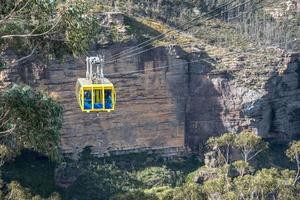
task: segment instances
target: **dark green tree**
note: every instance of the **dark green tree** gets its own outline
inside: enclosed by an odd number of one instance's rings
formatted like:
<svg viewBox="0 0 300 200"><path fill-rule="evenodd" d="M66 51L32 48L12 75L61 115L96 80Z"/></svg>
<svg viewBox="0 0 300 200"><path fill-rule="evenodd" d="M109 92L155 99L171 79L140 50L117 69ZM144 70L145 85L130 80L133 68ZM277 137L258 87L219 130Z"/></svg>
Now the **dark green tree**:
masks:
<svg viewBox="0 0 300 200"><path fill-rule="evenodd" d="M61 1L55 0L51 1L29 0L0 0L0 53L4 52L8 49L13 49L16 54L21 57L8 65L17 64L35 54L43 55L43 57L50 58L54 56L58 56L63 52L71 52L76 55L83 53L85 53L96 36L95 32L101 29L101 24L97 22L96 18L92 10L92 2L84 0L71 0Z"/></svg>
<svg viewBox="0 0 300 200"><path fill-rule="evenodd" d="M43 154L55 160L59 160L59 146L60 136L59 131L62 124L62 108L58 103L54 101L45 94L35 91L28 86L24 86L14 85L12 88L0 95L0 144L1 150L0 155L3 162L14 156L24 148L31 149Z"/></svg>
<svg viewBox="0 0 300 200"><path fill-rule="evenodd" d="M155 187L167 185L173 185L175 177L175 175L172 171L168 169L164 166L165 167L150 167L136 173L137 179L139 181L145 185L147 187Z"/></svg>

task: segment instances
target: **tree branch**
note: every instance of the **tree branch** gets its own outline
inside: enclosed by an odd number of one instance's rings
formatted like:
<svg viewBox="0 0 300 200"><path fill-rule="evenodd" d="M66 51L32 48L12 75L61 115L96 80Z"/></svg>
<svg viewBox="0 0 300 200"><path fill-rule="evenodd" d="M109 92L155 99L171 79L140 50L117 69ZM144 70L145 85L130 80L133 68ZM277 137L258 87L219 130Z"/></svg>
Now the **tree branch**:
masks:
<svg viewBox="0 0 300 200"><path fill-rule="evenodd" d="M2 121L7 115L10 111L10 110L9 108L6 112L2 113L0 117L0 121Z"/></svg>
<svg viewBox="0 0 300 200"><path fill-rule="evenodd" d="M295 157L296 158L297 166L297 173L295 177L295 179L293 185L295 185L300 177L299 175L300 173L300 163L299 156L297 153Z"/></svg>
<svg viewBox="0 0 300 200"><path fill-rule="evenodd" d="M16 127L16 126L13 127L7 130L3 131L0 132L1 137L2 137L14 131Z"/></svg>
<svg viewBox="0 0 300 200"><path fill-rule="evenodd" d="M35 52L36 51L36 47L34 47L31 52L31 53L26 56L22 57L23 58L20 58L9 65L7 66L11 67L15 66L19 63L27 59L32 56Z"/></svg>
<svg viewBox="0 0 300 200"><path fill-rule="evenodd" d="M37 29L34 29L31 33L27 34L22 34L6 35L0 37L2 38L6 38L21 37L36 37L45 35L49 33L58 25L61 20L61 17L58 17L58 19L56 23L48 30L42 33L34 34L32 33Z"/></svg>
<svg viewBox="0 0 300 200"><path fill-rule="evenodd" d="M1 122L0 128L2 128L8 123L9 119L5 120L7 121Z"/></svg>
<svg viewBox="0 0 300 200"><path fill-rule="evenodd" d="M32 56L36 50L36 47L34 47L31 52L31 53L26 56L23 57L15 61L13 64L16 63L18 63Z"/></svg>
<svg viewBox="0 0 300 200"><path fill-rule="evenodd" d="M0 20L0 24L4 22L4 21L8 19L14 14L16 9L21 2L17 2L19 3L16 3L14 9L13 7L13 11L12 9L11 12L6 16L2 19ZM28 5L29 1L29 0L23 5L25 6L23 6L17 11L16 12L20 11L26 7Z"/></svg>
<svg viewBox="0 0 300 200"><path fill-rule="evenodd" d="M258 151L252 156L248 159L250 161L252 159L258 154L264 150L262 149Z"/></svg>

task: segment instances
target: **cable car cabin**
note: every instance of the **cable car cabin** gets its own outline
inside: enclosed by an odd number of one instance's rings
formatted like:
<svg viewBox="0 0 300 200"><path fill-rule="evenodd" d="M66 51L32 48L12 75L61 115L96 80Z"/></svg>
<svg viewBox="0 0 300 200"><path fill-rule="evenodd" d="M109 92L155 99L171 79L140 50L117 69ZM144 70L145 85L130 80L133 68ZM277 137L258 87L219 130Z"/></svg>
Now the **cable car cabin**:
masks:
<svg viewBox="0 0 300 200"><path fill-rule="evenodd" d="M76 95L78 103L80 107L83 112L107 112L114 111L115 107L116 99L116 95L115 90L113 85L108 79L104 78L102 79L101 83L93 83L92 80L89 80L85 78L80 78L77 80L76 87Z"/></svg>

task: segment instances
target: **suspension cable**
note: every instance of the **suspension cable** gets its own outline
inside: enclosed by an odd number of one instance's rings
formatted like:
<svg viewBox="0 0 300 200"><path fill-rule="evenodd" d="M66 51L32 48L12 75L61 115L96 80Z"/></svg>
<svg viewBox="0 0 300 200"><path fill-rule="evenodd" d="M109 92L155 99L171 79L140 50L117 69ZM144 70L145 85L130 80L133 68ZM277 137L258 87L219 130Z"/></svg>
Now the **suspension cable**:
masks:
<svg viewBox="0 0 300 200"><path fill-rule="evenodd" d="M115 58L126 55L139 49L144 47L140 47L142 46L148 46L153 41L158 39L158 38L162 37L161 39L165 37L166 35L166 34L170 33L174 31L174 29L178 29L196 20L206 16L222 8L235 2L237 0L233 0L227 3L223 4L215 9L209 12L197 17L190 20L189 21L175 27L171 30L169 30L164 33L162 33L147 40L135 46L125 50L111 57L111 61L112 60ZM147 44L148 42L149 44Z"/></svg>
<svg viewBox="0 0 300 200"><path fill-rule="evenodd" d="M192 25L182 30L176 31L179 32L185 31L195 26L199 26L198 25L207 21L214 18L219 15L223 13L219 13L206 19L202 21L197 23L194 25ZM138 55L145 52L150 51L152 49L156 48L158 47L154 47L150 48L146 50L139 52L129 55L122 57L118 58L121 59L128 58L133 56ZM245 2L229 9L224 11L224 12L233 10L234 9L241 6L242 5L244 5L252 1L253 0L249 0ZM116 60L112 60L105 63L106 64L112 63L118 61L118 59L114 59ZM142 48L144 47L140 47L138 48ZM254 11L253 9L252 11Z"/></svg>

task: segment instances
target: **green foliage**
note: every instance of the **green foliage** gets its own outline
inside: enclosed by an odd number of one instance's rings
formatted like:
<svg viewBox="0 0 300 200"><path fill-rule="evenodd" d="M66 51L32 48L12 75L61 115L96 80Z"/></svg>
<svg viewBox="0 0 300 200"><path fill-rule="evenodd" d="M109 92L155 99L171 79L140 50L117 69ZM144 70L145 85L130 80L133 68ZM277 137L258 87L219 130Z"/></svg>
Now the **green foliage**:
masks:
<svg viewBox="0 0 300 200"><path fill-rule="evenodd" d="M38 53L43 58L47 58L60 57L67 53L71 52L75 55L79 55L85 53L89 48L91 43L96 40L100 41L100 37L107 37L109 32L116 35L116 30L107 28L107 32L103 31L104 27L100 20L98 20L92 10L93 6L92 1L82 0L50 1L28 0L15 0L11 1L3 0L1 2L0 15L0 51L1 53L8 49L13 49L16 54L20 56L28 56L31 52Z"/></svg>
<svg viewBox="0 0 300 200"><path fill-rule="evenodd" d="M100 164L95 161L95 162L90 163L88 167L84 167L82 174L72 186L68 189L67 194L82 200L87 194L94 199L107 199L111 197L114 199L119 199L138 198L142 196L151 199L157 199L156 195L160 190L163 195L165 190L170 190L170 188L182 184L183 180L182 175L178 171L174 171L165 166L159 167L150 166L139 169L137 168L131 172L129 172L126 166L120 167L110 164ZM149 190L146 188L152 188Z"/></svg>
<svg viewBox="0 0 300 200"><path fill-rule="evenodd" d="M95 36L97 32L97 28L100 26L97 22L95 18L90 11L91 5L89 1L81 0L69 0L65 4L59 5L59 11L61 14L61 22L62 20L61 26L65 31L64 36L65 34L65 41L68 47L72 50L74 54L79 54L85 52L89 47L91 42Z"/></svg>
<svg viewBox="0 0 300 200"><path fill-rule="evenodd" d="M59 130L62 124L62 107L46 95L35 91L27 86L22 86L14 85L13 87L2 94L0 105L1 121L0 121L2 130L0 130L1 134L1 158L7 160L6 158L11 157L9 152L18 152L24 148L32 149L48 156L52 159L59 160ZM4 157L3 152L8 152Z"/></svg>
<svg viewBox="0 0 300 200"><path fill-rule="evenodd" d="M286 154L291 160L296 162L297 166L297 173L294 180L294 184L296 184L297 180L298 182L300 178L300 141L295 141L291 142L289 147L286 152Z"/></svg>
<svg viewBox="0 0 300 200"><path fill-rule="evenodd" d="M182 186L175 188L172 193L170 193L161 199L172 200L198 200L205 199L204 196L203 192L200 186L195 184L186 184Z"/></svg>
<svg viewBox="0 0 300 200"><path fill-rule="evenodd" d="M20 200L31 199L31 194L25 189L17 182L13 181L14 182L11 182L8 186L9 193L8 193L7 197L9 197L9 199L14 200Z"/></svg>
<svg viewBox="0 0 300 200"><path fill-rule="evenodd" d="M38 195L35 195L35 196L31 194L28 188L25 188L20 185L21 184L15 181L12 181L12 182L8 184L8 192L6 196L2 198L5 200L61 200L61 198L59 194L55 192L51 194L52 195L48 198L43 198Z"/></svg>
<svg viewBox="0 0 300 200"><path fill-rule="evenodd" d="M185 182L188 183L194 183L194 179L197 174L199 173L199 169L197 170L196 170L188 174L187 175L185 179Z"/></svg>
<svg viewBox="0 0 300 200"><path fill-rule="evenodd" d="M161 200L199 200L204 199L205 196L200 186L194 183L187 183L183 185L182 186L173 188L164 186L165 187L155 187L148 190L145 190L145 193L150 194L154 194Z"/></svg>
<svg viewBox="0 0 300 200"><path fill-rule="evenodd" d="M280 171L280 170L273 168L268 169L263 169L258 171L254 174L239 175L239 176L233 178L228 176L229 174L225 175L222 170L218 172L218 177L210 179L204 182L203 187L204 192L212 199L218 198L223 199L266 199L272 196L274 197L281 195L285 195L283 191L286 191L286 196L292 196L289 194L295 194L296 191L300 191L296 188L298 187L293 187L293 183L294 171L284 170ZM224 174L225 176L220 175Z"/></svg>
<svg viewBox="0 0 300 200"><path fill-rule="evenodd" d="M10 149L7 145L1 144L0 145L0 166L1 166L6 162L10 160L15 156L14 153L11 148Z"/></svg>
<svg viewBox="0 0 300 200"><path fill-rule="evenodd" d="M300 141L294 141L290 143L290 147L287 149L286 154L292 161L295 161L300 160Z"/></svg>
<svg viewBox="0 0 300 200"><path fill-rule="evenodd" d="M267 144L262 140L262 138L250 130L245 130L238 134L230 133L225 133L220 136L216 137L210 137L207 142L207 144L213 151L217 152L217 155L215 159L218 161L218 164L230 164L231 162L231 153L233 148L235 148L241 151L241 154L244 159L245 163L252 159L259 154L259 153L267 148Z"/></svg>
<svg viewBox="0 0 300 200"><path fill-rule="evenodd" d="M203 181L203 190L209 199L226 199L230 200L251 199L299 199L300 189L298 182L299 168L297 172L288 169L280 170L276 168L264 168L255 172L255 170L248 161L250 160L267 147L267 144L263 142L262 138L250 131L246 130L236 136L228 137L228 135L212 138L208 141L208 145L215 151L217 150L223 153L222 149L223 145L229 144L223 141L230 141L230 144L239 149L241 152L244 160L237 160L230 164L226 164L213 167L206 166L199 169L197 173L190 175L198 176L197 179L189 177L189 180L198 180L199 182ZM291 159L295 161L299 160L299 143L294 141L290 144L290 148L286 152L287 156ZM219 156L216 154L210 154L212 155Z"/></svg>
<svg viewBox="0 0 300 200"><path fill-rule="evenodd" d="M29 188L31 193L40 195L41 197L46 198L50 197L53 191L59 191L59 188L55 186L54 174L56 163L50 160L46 157L42 155L32 151L24 150L21 155L15 158L14 160L7 163L2 167L2 178L5 184L7 184L13 181L17 181L24 187Z"/></svg>
<svg viewBox="0 0 300 200"><path fill-rule="evenodd" d="M85 199L88 195L92 199L107 199L113 195L119 192L125 192L131 189L137 187L138 183L131 174L124 170L120 170L118 167L111 165L100 165L96 163L92 163L87 167L85 168L81 175L67 192L67 196L69 193L73 198L80 199Z"/></svg>
<svg viewBox="0 0 300 200"><path fill-rule="evenodd" d="M287 186L281 186L279 189L277 196L278 200L296 200L300 199L300 189L298 184L295 188L295 186L290 186L291 185Z"/></svg>
<svg viewBox="0 0 300 200"><path fill-rule="evenodd" d="M94 199L103 199L116 198L121 196L142 195L146 197L160 198L166 194L172 192L174 187L182 187L184 180L184 175L195 169L195 166L199 166L199 161L189 157L176 158L167 160L162 159L159 155L145 154L145 153L115 156L104 158L96 158L85 154L79 161L71 161L66 159L67 163L63 163L66 167L64 168L65 172L59 171L58 180L63 177L69 180L76 180L69 188L60 188L54 185L54 172L55 168L61 168L54 162L49 162L48 159L30 151L25 151L12 162L6 163L3 167L3 180L7 183L16 180L24 187L29 188L31 193L40 195L43 198L49 198L52 191L59 191L63 199L70 199L86 200L87 195ZM158 183L163 183L161 187L149 187L144 184L147 179L155 176ZM166 172L172 175L172 178L168 184L162 176L160 181L159 176L162 172ZM137 178L137 174L148 174L142 179Z"/></svg>
<svg viewBox="0 0 300 200"><path fill-rule="evenodd" d="M211 148L218 151L219 156L224 160L222 161L228 164L230 161L230 153L235 143L236 135L233 133L225 133L218 137L210 137L207 143L209 146ZM221 160L220 162L222 162Z"/></svg>
<svg viewBox="0 0 300 200"><path fill-rule="evenodd" d="M56 21L55 14L55 5L56 1L19 0L15 0L11 1L4 0L1 4L2 5L0 11L0 34L2 37L0 39L0 51L4 50L8 47L14 49L15 52L19 54L25 54L30 51L37 46L42 47L48 39L42 40L46 38L42 36L33 38L29 37L11 37L5 38L2 36L8 35L17 35L38 34L43 33L48 30L52 28ZM56 29L52 30L55 31Z"/></svg>
<svg viewBox="0 0 300 200"><path fill-rule="evenodd" d="M226 180L222 175L221 177L213 179L204 182L206 183L203 184L203 188L206 194L211 198L213 198L217 196L221 196L225 194L226 194Z"/></svg>
<svg viewBox="0 0 300 200"><path fill-rule="evenodd" d="M263 141L261 137L257 135L250 130L245 130L241 132L235 140L235 144L236 148L240 150L244 159L245 162L247 162L252 159L259 153L265 149L267 148L267 144Z"/></svg>
<svg viewBox="0 0 300 200"><path fill-rule="evenodd" d="M173 196L172 195L174 191L174 188L173 188L169 186L162 186L160 187L153 187L149 189L145 189L144 192L148 194L154 194L160 199L168 199L165 197L169 196Z"/></svg>
<svg viewBox="0 0 300 200"><path fill-rule="evenodd" d="M134 190L136 191L131 191L121 194L114 195L110 200L158 200L158 196L157 198L155 194L148 194L140 190Z"/></svg>
<svg viewBox="0 0 300 200"><path fill-rule="evenodd" d="M235 189L238 194L241 198L247 199L251 199L252 192L252 188L253 176L249 175L243 175L245 176L240 176L234 179L234 181Z"/></svg>
<svg viewBox="0 0 300 200"><path fill-rule="evenodd" d="M260 199L265 199L271 195L275 195L276 196L281 193L282 196L282 189L287 190L292 189L293 176L294 172L287 170L280 171L280 170L273 168L268 169L263 169L257 172L254 176L248 175L237 177L234 182L235 184L235 188L240 197L244 197L249 198L254 196Z"/></svg>
<svg viewBox="0 0 300 200"><path fill-rule="evenodd" d="M278 178L279 172L277 169L273 168L269 169L262 169L262 170L257 172L252 180L253 190L256 191L257 196L258 196L263 199L267 198L268 194L273 193L274 193L277 188L278 184Z"/></svg>
<svg viewBox="0 0 300 200"><path fill-rule="evenodd" d="M0 95L0 101L0 165L2 165L13 158L24 149L32 149L45 155L54 160L60 160L59 147L59 132L62 122L62 107L46 95L35 91L28 86L21 86L15 85L11 88ZM24 187L18 181L12 181L1 184L1 199L8 200L47 200L38 195L33 195L29 189ZM37 182L42 178L42 182L45 181L45 171L43 174L36 177L30 183ZM56 193L52 193L48 200L59 200L60 196ZM22 167L22 175L26 177L26 170ZM26 182L26 178L24 178L23 181ZM6 169L5 165L2 169ZM3 190L3 188L7 188L7 190Z"/></svg>
<svg viewBox="0 0 300 200"><path fill-rule="evenodd" d="M244 176L244 174L249 173L251 168L249 164L249 163L246 162L241 160L239 160L234 162L233 161L232 165L239 173L239 175Z"/></svg>
<svg viewBox="0 0 300 200"><path fill-rule="evenodd" d="M168 185L174 185L175 175L172 171L163 166L164 167L150 167L136 173L137 179L139 181L144 184L148 188L161 186Z"/></svg>

